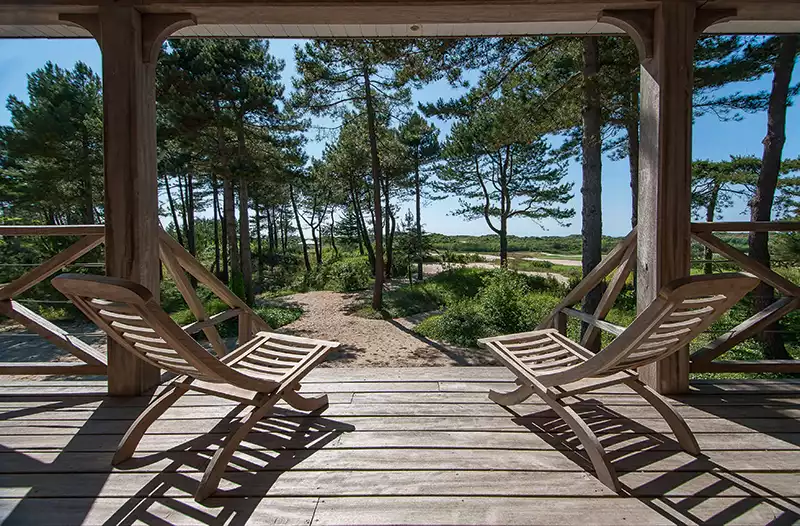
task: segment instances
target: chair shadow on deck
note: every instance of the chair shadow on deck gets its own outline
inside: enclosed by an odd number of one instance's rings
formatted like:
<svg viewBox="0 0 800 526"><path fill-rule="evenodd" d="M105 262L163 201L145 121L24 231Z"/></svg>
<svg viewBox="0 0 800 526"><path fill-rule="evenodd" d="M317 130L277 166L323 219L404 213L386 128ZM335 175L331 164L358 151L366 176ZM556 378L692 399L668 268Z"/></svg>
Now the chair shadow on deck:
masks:
<svg viewBox="0 0 800 526"><path fill-rule="evenodd" d="M120 471L138 471L154 464L162 465L165 460L170 463L158 471L154 478L137 490L136 497L131 498L106 521L106 525L141 524L161 525L166 523L149 510L153 506L165 507L204 524L244 525L283 473L288 471L343 434L356 429L351 425L321 417L319 411L304 413L289 409L277 408L255 426L239 448L227 468L216 493L200 505L191 500L203 472L214 453L241 414L247 415L247 407L236 406L209 433L163 452L148 454L139 453L115 468Z"/></svg>
<svg viewBox="0 0 800 526"><path fill-rule="evenodd" d="M0 412L0 420L8 421L48 413L54 410L76 408L88 402L100 402L91 415L58 451L56 458L48 464L23 451L0 446L8 484L0 482L0 488L29 487L4 520L3 524L60 524L58 507L42 506L41 496L51 495L69 510L61 519L78 525L88 520L98 499L111 497L124 501L103 524L141 524L162 525L181 521L180 516L208 525L245 525L282 474L346 432L355 430L352 425L321 417L321 411L306 413L278 407L254 427L230 462L216 493L201 504L194 503L193 496L206 465L240 415L247 415L247 406L236 406L208 432L168 450L155 453L141 451L115 469L110 466L112 451L121 435L97 433L98 427L124 430L135 418L128 411L124 420L108 420L100 415L118 411L123 407L135 409L117 399L96 396L75 398L54 396L34 398L38 401L47 401L42 406ZM124 497L106 488L112 475L128 477L127 471L134 477L124 483ZM51 478L49 474L85 473L78 486L64 488L63 476ZM93 452L98 458L85 465L74 456ZM18 479L13 473L34 475L31 485ZM186 419L186 430L175 433L193 432L193 420ZM13 397L22 402L31 397ZM56 421L48 421L46 427L51 428ZM80 498L57 498L61 495ZM152 434L157 439L166 435ZM36 423L20 420L27 425ZM165 509L170 518L164 519Z"/></svg>
<svg viewBox="0 0 800 526"><path fill-rule="evenodd" d="M738 473L713 461L715 451L695 457L684 452L672 436L656 431L617 412L594 399L588 398L571 405L597 436L620 477L622 495L633 497L675 524L726 524L735 521L758 507L771 507L774 515L770 525L797 524L800 519L800 505L791 498L782 497L778 492L765 486L747 473ZM511 409L505 408L515 416L514 422L538 434L546 442L589 473L593 473L592 463L568 425L550 410L522 415ZM725 495L724 506L718 507L722 499L717 499L712 509L702 510L709 499Z"/></svg>

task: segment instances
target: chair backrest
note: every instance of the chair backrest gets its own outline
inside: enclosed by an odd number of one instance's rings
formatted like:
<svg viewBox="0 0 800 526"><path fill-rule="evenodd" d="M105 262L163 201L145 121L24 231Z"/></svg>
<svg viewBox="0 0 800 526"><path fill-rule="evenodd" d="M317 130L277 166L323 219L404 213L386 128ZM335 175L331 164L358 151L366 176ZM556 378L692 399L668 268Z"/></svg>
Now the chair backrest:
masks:
<svg viewBox="0 0 800 526"><path fill-rule="evenodd" d="M186 375L199 380L217 383L233 383L240 375L214 357L172 320L146 288L131 281L108 277L73 274L64 274L52 279L53 286L60 291L91 320L122 346L142 359L158 367L180 375Z"/></svg>
<svg viewBox="0 0 800 526"><path fill-rule="evenodd" d="M759 279L745 272L696 276L676 280L663 287L658 296L631 324L628 328L606 347L584 363L560 372L542 376L548 386L590 376L605 376L658 361L680 350L706 329L759 283Z"/></svg>

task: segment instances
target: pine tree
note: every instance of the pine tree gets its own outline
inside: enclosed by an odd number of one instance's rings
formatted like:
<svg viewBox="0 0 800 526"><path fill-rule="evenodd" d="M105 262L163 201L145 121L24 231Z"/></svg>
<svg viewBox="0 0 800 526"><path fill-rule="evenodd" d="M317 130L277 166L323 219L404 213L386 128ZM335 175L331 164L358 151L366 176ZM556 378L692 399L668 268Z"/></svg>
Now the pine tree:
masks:
<svg viewBox="0 0 800 526"><path fill-rule="evenodd" d="M428 167L439 159L440 153L440 147L438 139L438 130L426 121L420 114L415 112L401 126L399 131L401 140L408 148L413 170L413 176L415 207L415 220L416 244L419 249L416 259L417 263L417 280L423 280L422 224L421 216L423 189L428 181Z"/></svg>
<svg viewBox="0 0 800 526"><path fill-rule="evenodd" d="M327 115L340 118L353 108L363 109L366 115L372 182L375 248L375 282L373 291L372 306L375 310L381 310L384 272L381 200L382 172L378 141L379 113L395 105L405 105L409 103L408 76L401 66L414 42L406 40L319 40L294 49L300 78L295 80L296 91L293 97L293 105L316 115Z"/></svg>
<svg viewBox="0 0 800 526"><path fill-rule="evenodd" d="M16 214L31 217L36 222L48 224L87 223L102 222L102 186L103 163L102 134L102 99L100 78L87 65L77 62L72 70L64 69L49 62L45 66L28 75L28 94L30 101L26 103L12 95L8 97L7 107L10 114L12 127L2 129L2 137L8 157L8 164L5 171L12 179L16 196L13 206Z"/></svg>
<svg viewBox="0 0 800 526"><path fill-rule="evenodd" d="M443 149L444 164L438 172L438 180L435 186L440 193L459 196L460 208L453 213L470 218L483 217L489 228L499 236L501 266L508 266L508 221L515 217L523 217L536 221L548 218L563 222L574 215L574 211L563 206L571 197L572 184L563 182L566 170L555 162L549 146L545 140L532 134L518 100L513 95L509 95L488 101L468 119L461 120L454 125Z"/></svg>

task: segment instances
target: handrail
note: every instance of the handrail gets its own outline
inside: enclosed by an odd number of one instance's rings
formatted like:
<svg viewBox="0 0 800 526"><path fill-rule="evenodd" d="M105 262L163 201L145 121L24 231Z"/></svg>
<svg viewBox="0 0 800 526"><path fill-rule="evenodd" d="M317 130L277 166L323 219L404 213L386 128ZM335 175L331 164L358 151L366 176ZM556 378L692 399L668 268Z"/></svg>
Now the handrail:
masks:
<svg viewBox="0 0 800 526"><path fill-rule="evenodd" d="M105 235L105 225L0 225L0 236L5 236L9 237L18 236L73 236L96 235Z"/></svg>
<svg viewBox="0 0 800 526"><path fill-rule="evenodd" d="M690 372L800 372L800 360L759 360L749 361L715 360L731 349L800 307L800 287L751 257L715 236L713 232L765 232L772 231L785 232L800 231L800 221L777 221L773 222L743 222L691 223L691 231L693 239L774 287L783 295L773 303L690 355ZM624 281L630 273L635 256L637 240L634 230L613 249L553 310L537 328L555 328L565 335L567 316L576 318L589 325L580 343L585 346L596 334L597 329L614 334L621 332L622 328L605 321L605 317L622 288ZM578 304L586 294L614 274L600 305L594 313L585 313L572 307Z"/></svg>
<svg viewBox="0 0 800 526"><path fill-rule="evenodd" d="M691 223L691 229L692 233L731 232L783 232L800 231L800 221L743 221L741 222L695 222Z"/></svg>
<svg viewBox="0 0 800 526"><path fill-rule="evenodd" d="M10 283L0 286L0 313L16 320L30 330L83 361L55 367L50 363L0 363L0 374L105 374L107 366L106 356L102 353L38 315L15 300L17 296L56 273L105 241L105 225L0 225L0 236L80 236L79 240L64 250L25 273ZM249 340L256 331L270 330L269 326L240 298L234 294L183 247L161 228L159 236L160 259L176 283L197 321L186 326L190 333L203 331L219 356L225 355L228 351L216 328L219 323L234 317L239 317L239 344ZM213 316L207 316L204 307L188 280L186 271L192 275L228 305L230 309Z"/></svg>

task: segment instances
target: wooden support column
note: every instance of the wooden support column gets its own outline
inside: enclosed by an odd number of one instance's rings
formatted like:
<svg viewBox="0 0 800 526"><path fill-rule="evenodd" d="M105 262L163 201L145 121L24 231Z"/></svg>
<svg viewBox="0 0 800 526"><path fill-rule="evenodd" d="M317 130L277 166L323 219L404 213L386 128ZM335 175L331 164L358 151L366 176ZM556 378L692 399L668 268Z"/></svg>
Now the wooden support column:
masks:
<svg viewBox="0 0 800 526"><path fill-rule="evenodd" d="M622 27L633 39L640 53L641 65L641 96L638 221L637 278L637 309L640 313L654 300L663 286L673 280L689 275L691 242L690 219L691 194L693 50L699 33L712 23L736 14L728 10L697 10L693 0L671 0L654 3L654 9L608 10L601 13L600 20ZM640 369L641 378L659 393L678 393L688 391L689 357L687 348L659 362Z"/></svg>
<svg viewBox="0 0 800 526"><path fill-rule="evenodd" d="M160 263L156 147L155 65L163 41L174 29L194 23L193 16L182 14L143 15L132 5L107 5L101 7L97 14L61 15L61 19L79 24L89 30L97 40L102 51L103 81L106 275L128 279L144 285L155 294L159 293ZM160 370L142 361L109 339L108 346L108 389L110 395L137 396L160 381Z"/></svg>

